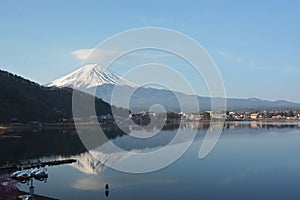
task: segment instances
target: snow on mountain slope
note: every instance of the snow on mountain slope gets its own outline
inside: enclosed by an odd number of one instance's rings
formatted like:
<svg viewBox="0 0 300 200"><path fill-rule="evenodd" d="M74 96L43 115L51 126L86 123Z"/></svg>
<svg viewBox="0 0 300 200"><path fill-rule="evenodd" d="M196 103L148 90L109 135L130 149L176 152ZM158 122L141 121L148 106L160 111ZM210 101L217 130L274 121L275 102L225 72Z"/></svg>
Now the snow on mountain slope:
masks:
<svg viewBox="0 0 300 200"><path fill-rule="evenodd" d="M46 84L46 86L66 87L70 87L78 89L86 89L98 86L105 84L111 84L128 85L134 87L137 85L113 73L107 69L97 64L88 64L75 71L68 75L62 77L50 83Z"/></svg>
<svg viewBox="0 0 300 200"><path fill-rule="evenodd" d="M82 172L86 174L99 174L103 171L105 170L105 165L95 158L88 152L81 154L74 157L77 161L77 162L72 164L73 167Z"/></svg>
<svg viewBox="0 0 300 200"><path fill-rule="evenodd" d="M126 152L117 151L111 152L103 152L100 150L95 149L88 152L75 156L71 157L77 160L77 162L72 164L71 166L72 166L78 170L86 174L94 174L94 175L102 173L107 167L106 165L111 165L114 163L118 162L127 158L138 152L138 150L133 150ZM106 147L101 147L104 148Z"/></svg>

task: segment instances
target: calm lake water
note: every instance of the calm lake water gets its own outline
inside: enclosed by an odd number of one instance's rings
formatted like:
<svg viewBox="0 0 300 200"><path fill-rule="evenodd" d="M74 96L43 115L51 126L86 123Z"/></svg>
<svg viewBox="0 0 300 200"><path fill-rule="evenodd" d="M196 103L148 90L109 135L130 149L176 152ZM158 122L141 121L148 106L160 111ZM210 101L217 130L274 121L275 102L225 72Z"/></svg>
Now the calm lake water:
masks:
<svg viewBox="0 0 300 200"><path fill-rule="evenodd" d="M300 125L296 123L272 123L268 124L244 122L242 123L228 123L213 151L206 158L199 160L198 154L205 135L207 126L202 126L197 129L197 135L193 143L183 156L171 165L158 171L142 174L133 174L121 172L105 167L88 152L84 151L75 133L66 131L48 131L16 133L23 138L0 138L1 146L6 145L7 148L2 148L1 161L17 159L54 159L73 158L77 159L77 163L47 168L49 175L46 183L35 180L33 182L35 194L60 199L121 199L125 200L130 199L228 199L300 199L300 144ZM117 136L111 140L115 143L129 149L152 151L169 142L173 138L177 130L162 130L158 135L146 142L140 143L129 135ZM192 124L180 128L187 134L196 127ZM19 183L18 188L23 191L29 191L29 185ZM108 198L105 194L105 184L110 186ZM41 135L45 137L39 142L33 139ZM142 132L146 130L137 130ZM30 146L31 150L27 151Z"/></svg>

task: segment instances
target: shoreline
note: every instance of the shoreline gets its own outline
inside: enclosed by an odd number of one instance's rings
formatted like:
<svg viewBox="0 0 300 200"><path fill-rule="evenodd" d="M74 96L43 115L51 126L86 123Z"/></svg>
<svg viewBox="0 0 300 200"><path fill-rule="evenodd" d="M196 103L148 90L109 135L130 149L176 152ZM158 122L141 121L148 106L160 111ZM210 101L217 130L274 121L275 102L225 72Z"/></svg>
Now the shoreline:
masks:
<svg viewBox="0 0 300 200"><path fill-rule="evenodd" d="M106 126L118 126L114 123L97 123L87 122L83 122L81 123L76 123L76 127L75 124L73 123L44 123L44 125L37 127L33 126L31 123L27 123L9 124L0 126L0 134L9 131L23 130L24 129L32 130L37 129L35 130L42 129L55 129L59 128L70 129L74 129L77 127L84 128L92 127L97 126L100 124ZM287 122L296 123L300 123L300 120L295 120L279 119L273 120L275 119L260 119L252 120L248 119L250 120L225 120L224 123L231 122L240 122L249 123L260 122L281 123L289 123ZM199 121L188 120L186 121L184 120L180 123L191 123L196 122L198 123L223 122L219 120L197 120ZM173 124L179 124L181 120L179 120L176 122L170 123Z"/></svg>

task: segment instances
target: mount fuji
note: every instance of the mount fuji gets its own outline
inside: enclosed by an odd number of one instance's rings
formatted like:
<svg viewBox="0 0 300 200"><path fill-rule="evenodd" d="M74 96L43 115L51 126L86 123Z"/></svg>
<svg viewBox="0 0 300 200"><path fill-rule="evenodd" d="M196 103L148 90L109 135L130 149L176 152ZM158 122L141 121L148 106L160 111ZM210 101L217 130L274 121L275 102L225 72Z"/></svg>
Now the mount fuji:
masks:
<svg viewBox="0 0 300 200"><path fill-rule="evenodd" d="M111 104L112 95L117 85L119 91L123 92L119 95L119 99L122 99L122 94L129 94L134 91L131 96L128 109L134 112L149 110L152 105L159 104L163 106L166 111L181 112L179 111L188 112L195 112L195 106L191 104L196 96L201 111L211 109L211 97L202 97L194 95L189 95L179 92L162 89L149 88L141 87L130 81L125 79L105 68L97 64L89 64L83 66L69 75L64 76L50 83L45 85L49 87L70 87L94 95ZM231 98L227 98L227 108L230 110L271 109L285 109L300 108L300 104L282 100L276 101L271 101L254 98L243 99ZM124 106L115 102L114 105L116 106L125 107ZM178 97L179 97L185 101L178 103Z"/></svg>
<svg viewBox="0 0 300 200"><path fill-rule="evenodd" d="M81 90L85 90L90 88L97 87L102 85L109 84L127 85L133 87L137 86L135 84L129 81L124 79L116 74L101 66L97 64L87 64L75 71L68 75L62 77L54 81L47 84L46 85L46 86L51 87L55 86L56 87L69 87Z"/></svg>

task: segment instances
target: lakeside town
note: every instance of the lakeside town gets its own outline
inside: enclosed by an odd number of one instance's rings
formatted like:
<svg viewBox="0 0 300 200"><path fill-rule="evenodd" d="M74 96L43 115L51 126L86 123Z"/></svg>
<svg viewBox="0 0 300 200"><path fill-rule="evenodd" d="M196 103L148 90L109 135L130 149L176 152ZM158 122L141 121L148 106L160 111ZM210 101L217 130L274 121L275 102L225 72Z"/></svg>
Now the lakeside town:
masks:
<svg viewBox="0 0 300 200"><path fill-rule="evenodd" d="M221 114L219 113L215 113L212 111L206 111L199 113L169 112L165 113L145 112L134 113L130 113L128 117L113 116L109 114L98 116L91 116L88 118L83 119L81 118L72 118L68 119L64 118L60 119L56 122L44 122L40 121L24 122L21 121L16 118L12 118L9 122L0 122L0 131L4 131L10 128L15 128L30 127L34 129L40 129L45 128L62 126L67 127L73 127L75 123L83 126L87 126L94 125L99 123L102 125L110 125L114 124L123 125L140 125L144 126L149 125L151 121L156 122L161 122L161 120L165 120L166 126L170 126L173 124L179 124L179 122L194 122L223 121L269 121L273 122L280 121L278 122L291 121L300 121L300 110L288 110L274 110L266 111L268 110L258 111L227 111Z"/></svg>
<svg viewBox="0 0 300 200"><path fill-rule="evenodd" d="M210 111L203 112L199 114L188 114L182 113L182 117L187 120L196 121L207 120L224 119L227 121L249 121L258 120L283 121L288 120L292 121L296 120L296 121L300 120L300 111L298 110L274 110L268 111L264 110L262 111L227 111L226 114L217 114Z"/></svg>
<svg viewBox="0 0 300 200"><path fill-rule="evenodd" d="M188 122L197 122L220 121L274 121L272 122L281 121L300 121L300 110L272 110L268 111L264 110L262 111L227 111L223 113L215 113L212 111L206 111L199 113L186 113L182 112L178 113L174 112L166 112L166 124L178 123L179 121ZM141 112L139 113L131 114L130 117L136 124L145 125L149 124L151 120L156 120L163 117L162 114L158 114L153 112Z"/></svg>

